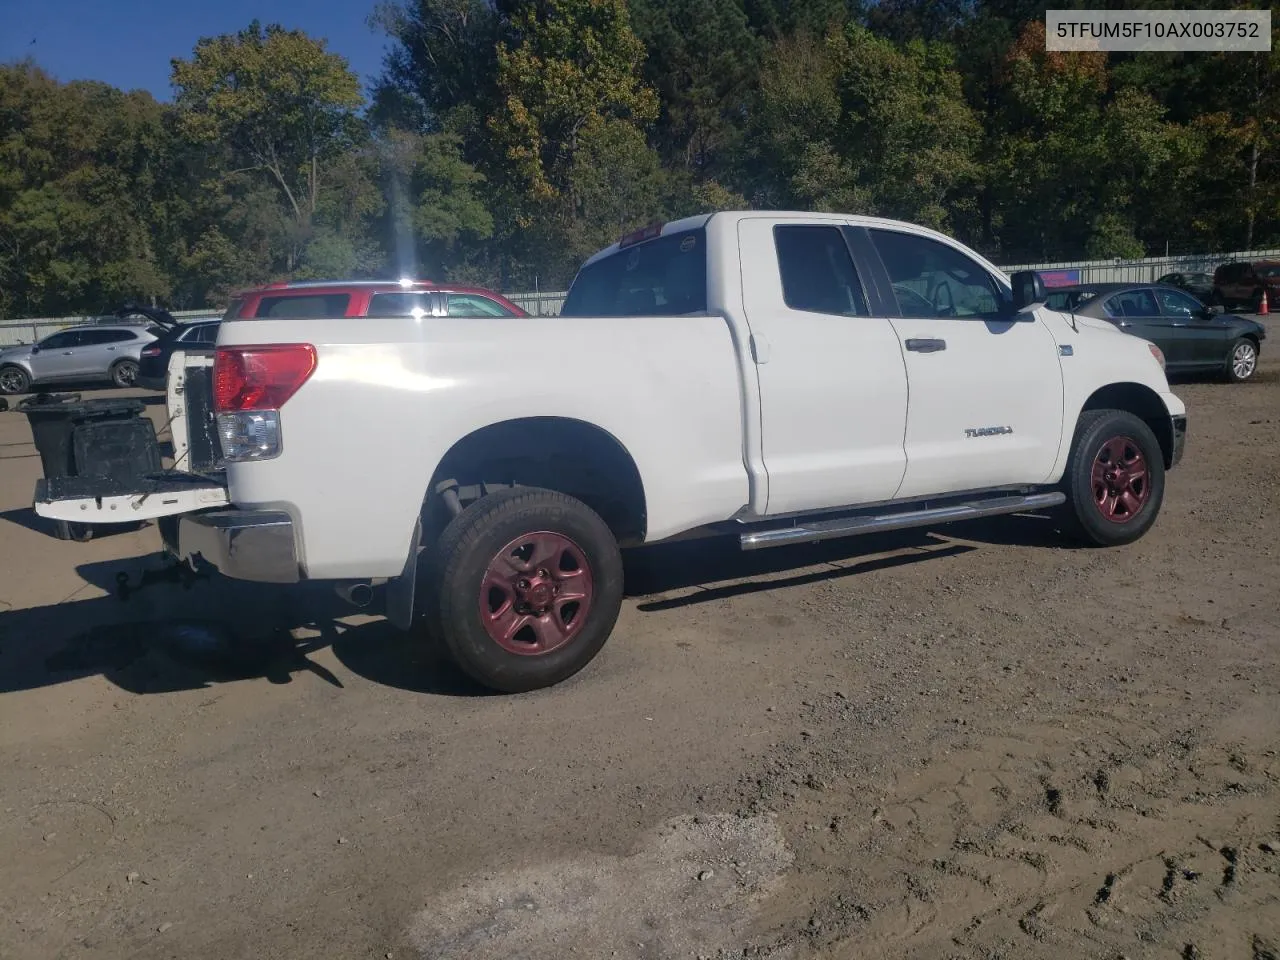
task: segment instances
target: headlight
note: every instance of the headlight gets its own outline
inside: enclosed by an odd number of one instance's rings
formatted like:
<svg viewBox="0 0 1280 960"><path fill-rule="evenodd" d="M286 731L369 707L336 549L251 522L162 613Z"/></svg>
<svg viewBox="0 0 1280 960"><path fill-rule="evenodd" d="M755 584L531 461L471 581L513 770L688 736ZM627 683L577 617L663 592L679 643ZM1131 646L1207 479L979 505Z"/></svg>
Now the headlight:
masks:
<svg viewBox="0 0 1280 960"><path fill-rule="evenodd" d="M1148 346L1153 356L1159 364L1162 370L1165 370L1166 366L1165 357L1161 349L1153 343L1148 342Z"/></svg>

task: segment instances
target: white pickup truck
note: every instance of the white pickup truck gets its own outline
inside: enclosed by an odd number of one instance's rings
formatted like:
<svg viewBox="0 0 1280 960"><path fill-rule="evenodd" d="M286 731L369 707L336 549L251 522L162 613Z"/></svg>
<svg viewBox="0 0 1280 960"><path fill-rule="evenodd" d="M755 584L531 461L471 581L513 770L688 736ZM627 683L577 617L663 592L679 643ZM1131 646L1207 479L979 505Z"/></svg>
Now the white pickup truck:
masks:
<svg viewBox="0 0 1280 960"><path fill-rule="evenodd" d="M1186 425L1185 406L1170 392L1159 348L1102 322L1050 311L1038 274L1006 275L979 255L938 232L897 221L815 213L721 212L648 227L595 254L581 267L559 317L449 318L411 307L361 319L228 319L221 326L213 359L191 362L170 395L184 452L211 400L221 452L193 473L169 475L151 489L36 498L41 516L91 522L161 516L166 549L181 560L209 562L230 577L273 582L330 581L355 602L367 603L384 584L387 616L403 630L418 624L444 641L461 668L482 684L508 693L548 686L573 675L594 658L614 628L624 590L620 548L694 534L730 534L750 549L1050 508L1093 545L1120 545L1141 537L1157 518L1168 470L1182 458Z"/></svg>

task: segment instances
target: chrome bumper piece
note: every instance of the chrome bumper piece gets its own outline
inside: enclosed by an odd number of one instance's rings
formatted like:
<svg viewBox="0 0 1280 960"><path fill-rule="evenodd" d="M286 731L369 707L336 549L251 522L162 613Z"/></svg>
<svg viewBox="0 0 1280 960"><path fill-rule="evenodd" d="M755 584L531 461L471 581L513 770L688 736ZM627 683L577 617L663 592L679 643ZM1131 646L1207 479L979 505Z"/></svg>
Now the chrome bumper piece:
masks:
<svg viewBox="0 0 1280 960"><path fill-rule="evenodd" d="M217 568L221 574L236 579L273 583L294 583L301 580L291 517L283 512L228 509L176 517L176 523L162 524L162 534L166 551L181 561L194 561L197 557Z"/></svg>

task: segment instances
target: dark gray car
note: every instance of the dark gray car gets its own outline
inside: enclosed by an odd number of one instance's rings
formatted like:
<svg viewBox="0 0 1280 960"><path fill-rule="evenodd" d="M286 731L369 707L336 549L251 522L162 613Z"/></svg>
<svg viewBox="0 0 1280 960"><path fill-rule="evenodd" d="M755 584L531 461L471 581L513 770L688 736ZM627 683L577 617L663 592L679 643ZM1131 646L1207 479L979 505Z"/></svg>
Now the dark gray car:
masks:
<svg viewBox="0 0 1280 960"><path fill-rule="evenodd" d="M1248 381L1256 372L1261 343L1266 337L1266 327L1251 318L1224 314L1219 308L1212 308L1185 291L1166 284L1102 283L1053 288L1045 304L1051 309L1110 322L1122 330L1156 344L1164 353L1169 373L1221 373L1232 381Z"/></svg>
<svg viewBox="0 0 1280 960"><path fill-rule="evenodd" d="M37 343L0 349L0 394L13 395L27 392L31 387L59 382L83 382L108 381L120 387L133 386L137 376L141 351L163 331L148 323L117 322L108 324L98 323L64 329L45 337Z"/></svg>

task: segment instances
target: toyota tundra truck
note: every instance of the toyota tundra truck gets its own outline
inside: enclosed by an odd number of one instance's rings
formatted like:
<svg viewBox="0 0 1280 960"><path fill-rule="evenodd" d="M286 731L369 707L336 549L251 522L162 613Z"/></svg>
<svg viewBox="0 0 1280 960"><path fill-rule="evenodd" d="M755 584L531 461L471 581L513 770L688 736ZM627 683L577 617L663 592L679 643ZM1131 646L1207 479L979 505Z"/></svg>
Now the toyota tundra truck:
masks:
<svg viewBox="0 0 1280 960"><path fill-rule="evenodd" d="M211 564L228 577L271 582L326 581L359 604L381 595L391 622L441 638L461 669L485 686L509 693L548 687L576 674L596 656L614 628L623 595L622 549L686 536L729 535L751 550L1019 512L1056 511L1075 536L1100 547L1130 543L1147 533L1162 506L1166 474L1184 454L1186 407L1169 389L1160 349L1109 324L1046 309L1044 281L1031 271L1010 276L941 232L886 219L812 213L718 212L645 228L598 252L579 268L559 316L456 318L421 309L375 316L228 318L209 357L192 358L169 392L180 464L144 490L37 490L38 514L76 521L158 518L167 552L193 565ZM215 441L204 461L192 453L205 433Z"/></svg>

